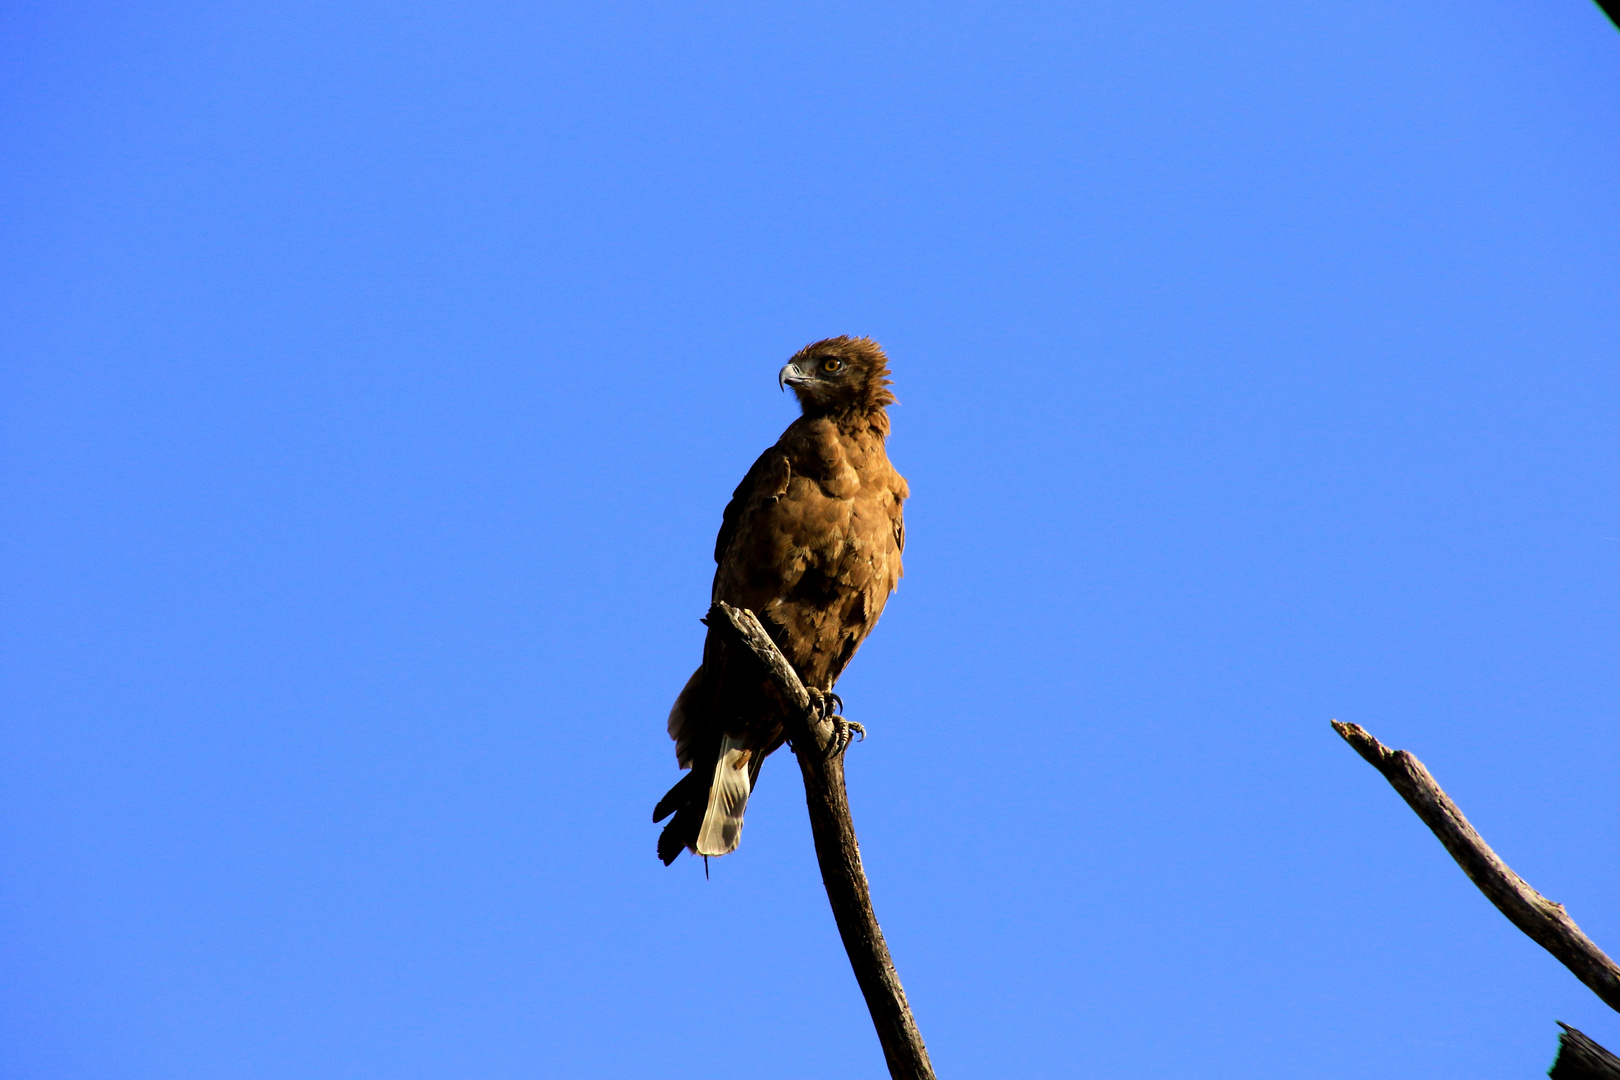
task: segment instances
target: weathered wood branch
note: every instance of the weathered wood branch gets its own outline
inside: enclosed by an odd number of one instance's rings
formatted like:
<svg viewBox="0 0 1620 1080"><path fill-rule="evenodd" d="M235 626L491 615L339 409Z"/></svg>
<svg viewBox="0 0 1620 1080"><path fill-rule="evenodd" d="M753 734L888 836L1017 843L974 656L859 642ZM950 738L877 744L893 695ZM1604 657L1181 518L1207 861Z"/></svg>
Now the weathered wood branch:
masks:
<svg viewBox="0 0 1620 1080"><path fill-rule="evenodd" d="M1517 875L1494 853L1420 761L1408 752L1390 750L1358 725L1334 721L1333 728L1365 759L1383 775L1445 847L1473 883L1519 929L1554 956L1609 1006L1620 1011L1620 967L1583 933L1560 904L1548 900Z"/></svg>
<svg viewBox="0 0 1620 1080"><path fill-rule="evenodd" d="M893 1080L935 1080L931 1064L873 910L845 790L842 753L826 754L834 735L834 724L814 707L812 696L752 611L715 602L706 621L758 657L788 708L790 740L801 769L818 863L832 910L857 982L866 1001Z"/></svg>
<svg viewBox="0 0 1620 1080"><path fill-rule="evenodd" d="M1620 28L1620 0L1593 0L1596 4L1608 17L1618 30Z"/></svg>
<svg viewBox="0 0 1620 1080"><path fill-rule="evenodd" d="M1587 1036L1566 1024L1558 1022L1564 1033L1560 1035L1558 1052L1548 1074L1551 1080L1620 1080L1620 1060Z"/></svg>

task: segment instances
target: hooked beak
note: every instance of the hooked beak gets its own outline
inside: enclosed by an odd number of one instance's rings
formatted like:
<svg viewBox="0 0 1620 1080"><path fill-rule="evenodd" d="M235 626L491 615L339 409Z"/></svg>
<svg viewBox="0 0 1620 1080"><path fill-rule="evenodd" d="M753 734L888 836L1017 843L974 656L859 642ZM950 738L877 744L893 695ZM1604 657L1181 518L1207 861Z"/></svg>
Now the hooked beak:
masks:
<svg viewBox="0 0 1620 1080"><path fill-rule="evenodd" d="M802 373L795 365L790 363L779 370L779 389L784 389L790 385L795 385L806 380Z"/></svg>

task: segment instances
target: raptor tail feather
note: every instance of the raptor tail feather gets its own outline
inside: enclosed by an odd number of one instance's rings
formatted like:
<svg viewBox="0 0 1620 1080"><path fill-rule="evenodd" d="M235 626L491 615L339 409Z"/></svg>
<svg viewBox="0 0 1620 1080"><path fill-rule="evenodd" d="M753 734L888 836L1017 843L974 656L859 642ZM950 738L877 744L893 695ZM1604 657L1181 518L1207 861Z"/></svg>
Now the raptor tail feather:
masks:
<svg viewBox="0 0 1620 1080"><path fill-rule="evenodd" d="M693 850L702 855L723 855L735 850L739 843L744 811L752 788L752 771L749 767L753 752L743 746L743 741L726 734L722 739L719 754L709 788L707 805Z"/></svg>

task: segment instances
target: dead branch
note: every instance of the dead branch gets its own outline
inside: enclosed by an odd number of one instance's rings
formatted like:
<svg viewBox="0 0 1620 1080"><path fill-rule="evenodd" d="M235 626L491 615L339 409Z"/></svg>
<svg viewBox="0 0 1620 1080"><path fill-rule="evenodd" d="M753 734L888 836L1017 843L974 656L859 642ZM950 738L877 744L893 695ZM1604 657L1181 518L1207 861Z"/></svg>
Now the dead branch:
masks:
<svg viewBox="0 0 1620 1080"><path fill-rule="evenodd" d="M1431 829L1473 883L1517 927L1561 962L1608 1005L1620 1012L1620 968L1582 932L1561 905L1548 900L1517 875L1491 849L1421 763L1407 751L1391 751L1358 725L1334 721L1333 728L1366 760L1379 770L1419 817Z"/></svg>
<svg viewBox="0 0 1620 1080"><path fill-rule="evenodd" d="M835 726L812 706L811 695L752 611L716 602L705 621L757 656L782 697L789 716L789 737L802 772L814 842L821 874L844 946L873 1021L893 1080L934 1080L934 1072L873 910L845 791L842 753L827 757Z"/></svg>
<svg viewBox="0 0 1620 1080"><path fill-rule="evenodd" d="M1558 1052L1548 1074L1551 1080L1620 1080L1620 1060L1580 1031L1560 1022L1563 1032L1560 1036Z"/></svg>
<svg viewBox="0 0 1620 1080"><path fill-rule="evenodd" d="M1620 0L1594 0L1597 5L1609 18L1616 28L1620 30Z"/></svg>

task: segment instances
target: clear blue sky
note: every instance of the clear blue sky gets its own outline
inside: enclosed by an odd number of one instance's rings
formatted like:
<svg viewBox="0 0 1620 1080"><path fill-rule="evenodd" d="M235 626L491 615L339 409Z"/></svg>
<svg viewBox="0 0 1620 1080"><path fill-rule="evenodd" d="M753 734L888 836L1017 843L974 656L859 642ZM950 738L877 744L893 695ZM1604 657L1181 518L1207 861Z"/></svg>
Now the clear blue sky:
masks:
<svg viewBox="0 0 1620 1080"><path fill-rule="evenodd" d="M733 484L794 414L774 372L796 347L830 333L872 334L891 350L899 399L890 455L911 483L906 580L839 689L871 737L850 752L849 785L879 912L941 1077L1528 1078L1548 1067L1560 1018L1620 1050L1620 1019L1487 905L1390 789L1327 726L1337 716L1420 755L1512 865L1620 953L1620 36L1592 4L1376 0L1367 3L843 4L10 4L0 18L0 421L3 425L0 1072L18 1080L637 1077L882 1077L882 1061L820 889L792 758L768 762L736 856L659 866L650 807L678 775L663 719L699 653L715 528Z"/></svg>

